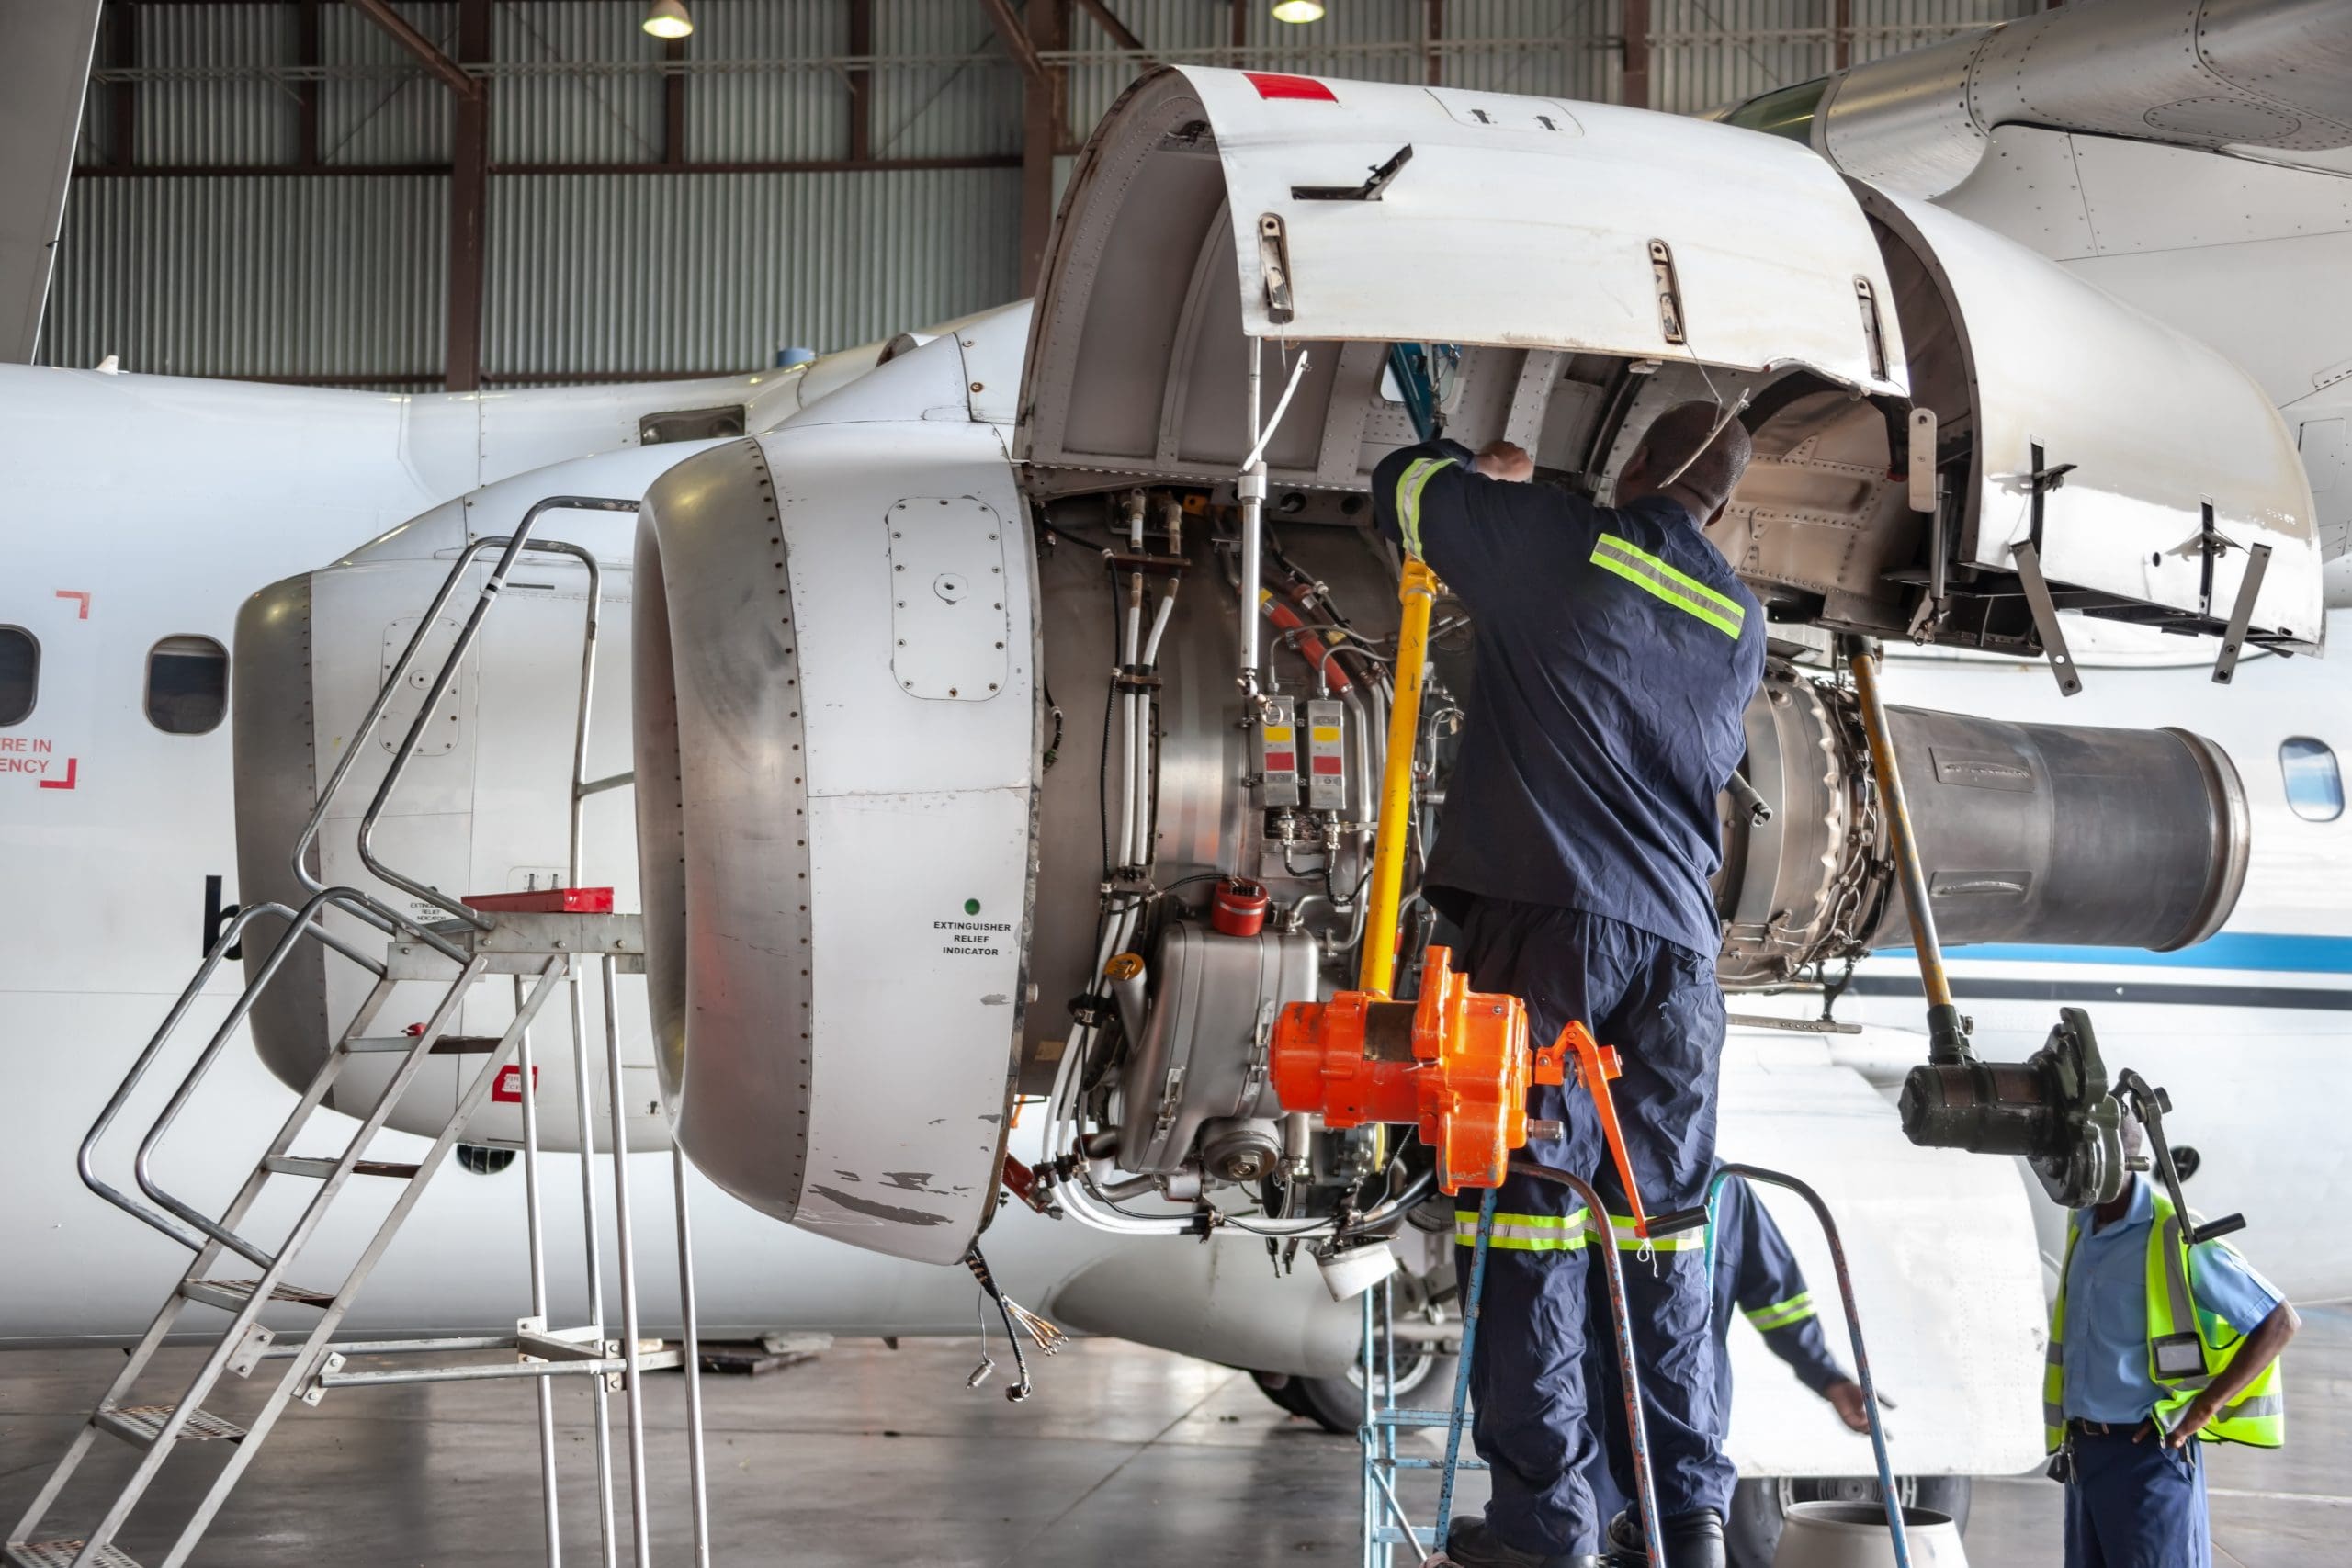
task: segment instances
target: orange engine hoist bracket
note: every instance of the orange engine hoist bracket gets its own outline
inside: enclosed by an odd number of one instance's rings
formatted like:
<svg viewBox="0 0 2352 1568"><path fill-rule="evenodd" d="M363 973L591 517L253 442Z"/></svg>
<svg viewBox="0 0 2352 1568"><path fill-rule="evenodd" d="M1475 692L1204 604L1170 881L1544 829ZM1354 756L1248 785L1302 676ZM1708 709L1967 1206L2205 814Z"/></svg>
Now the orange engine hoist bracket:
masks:
<svg viewBox="0 0 2352 1568"><path fill-rule="evenodd" d="M1647 1235L1646 1222L1608 1085L1622 1070L1617 1052L1599 1044L1581 1022L1570 1021L1554 1043L1530 1051L1526 1005L1515 996L1474 991L1467 976L1453 971L1447 948L1430 947L1426 955L1419 1000L1401 1003L1367 990L1343 991L1324 1003L1291 1003L1273 1030L1271 1055L1272 1082L1284 1111L1319 1114L1329 1127L1342 1129L1370 1123L1413 1124L1436 1154L1438 1183L1445 1193L1501 1185L1511 1150L1523 1146L1531 1134L1526 1104L1531 1085L1577 1082L1594 1097L1602 1132L1626 1190L1637 1235Z"/></svg>

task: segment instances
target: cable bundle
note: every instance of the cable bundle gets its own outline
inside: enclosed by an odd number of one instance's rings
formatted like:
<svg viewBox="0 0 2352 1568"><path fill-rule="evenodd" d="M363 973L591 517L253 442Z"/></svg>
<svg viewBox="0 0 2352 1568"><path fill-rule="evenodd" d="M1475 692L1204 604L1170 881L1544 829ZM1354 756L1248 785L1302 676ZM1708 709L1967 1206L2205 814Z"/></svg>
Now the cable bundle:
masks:
<svg viewBox="0 0 2352 1568"><path fill-rule="evenodd" d="M1017 1383L1006 1391L1007 1399L1016 1403L1026 1399L1034 1389L1021 1341L1023 1333L1046 1356L1055 1354L1069 1337L1054 1324L1015 1303L1000 1289L976 1241L963 1259L987 1297L996 1303L1016 1363ZM985 1327L982 1336L983 1362L967 1382L976 1388L994 1367L987 1353Z"/></svg>

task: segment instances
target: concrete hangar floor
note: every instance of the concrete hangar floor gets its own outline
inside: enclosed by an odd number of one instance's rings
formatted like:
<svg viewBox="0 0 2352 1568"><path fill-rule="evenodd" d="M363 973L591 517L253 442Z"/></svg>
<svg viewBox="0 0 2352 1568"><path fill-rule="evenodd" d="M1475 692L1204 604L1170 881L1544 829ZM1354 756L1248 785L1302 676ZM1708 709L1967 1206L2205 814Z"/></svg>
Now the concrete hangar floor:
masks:
<svg viewBox="0 0 2352 1568"><path fill-rule="evenodd" d="M1245 1373L1113 1341L1079 1342L1041 1369L1036 1395L1019 1406L1001 1398L1002 1376L967 1391L975 1348L968 1340L842 1341L816 1359L755 1379L705 1378L716 1563L858 1568L888 1564L1003 1565L1007 1568L1269 1568L1357 1562L1355 1448L1270 1404ZM356 1391L288 1416L283 1437L259 1457L192 1562L199 1568L517 1568L543 1562L533 1392L510 1381ZM2344 1562L2352 1528L2352 1307L2310 1309L2295 1349L2289 1447L2275 1453L2225 1447L2210 1454L2215 1562L2222 1568L2308 1568ZM85 1416L120 1352L91 1349L0 1354L0 1515L14 1517ZM1979 1481L1965 1544L1978 1568L2055 1568L2060 1562L2060 1489L2037 1477ZM654 1374L648 1445L659 1559L686 1562L681 1382ZM559 1399L575 1414L562 1461L570 1561L595 1562L593 1462L583 1401ZM209 1469L190 1464L158 1489L156 1515L182 1514ZM135 1522L120 1540L134 1560L156 1561ZM1475 1473L1464 1478L1473 1506L1485 1490ZM1890 1417L1899 1456L1902 1416Z"/></svg>

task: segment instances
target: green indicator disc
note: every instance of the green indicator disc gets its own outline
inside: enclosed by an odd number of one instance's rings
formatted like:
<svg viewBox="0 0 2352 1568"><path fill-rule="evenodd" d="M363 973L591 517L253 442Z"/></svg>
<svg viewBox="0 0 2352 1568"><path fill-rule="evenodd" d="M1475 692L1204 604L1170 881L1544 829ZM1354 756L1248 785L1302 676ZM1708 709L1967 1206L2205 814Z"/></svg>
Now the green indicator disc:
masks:
<svg viewBox="0 0 2352 1568"><path fill-rule="evenodd" d="M981 907L979 900L976 898L967 898L963 905L966 915L976 915L980 912Z"/></svg>

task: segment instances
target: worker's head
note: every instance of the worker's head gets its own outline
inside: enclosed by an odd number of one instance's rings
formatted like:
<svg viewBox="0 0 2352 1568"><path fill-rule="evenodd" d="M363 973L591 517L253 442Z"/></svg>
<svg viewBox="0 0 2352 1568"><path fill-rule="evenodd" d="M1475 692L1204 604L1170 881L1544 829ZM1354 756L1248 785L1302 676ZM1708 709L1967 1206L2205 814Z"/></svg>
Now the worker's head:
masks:
<svg viewBox="0 0 2352 1568"><path fill-rule="evenodd" d="M2144 1134L2143 1125L2129 1100L2118 1095L2117 1100L2120 1111L2118 1127L2121 1151L2127 1161L2140 1157L2144 1150Z"/></svg>
<svg viewBox="0 0 2352 1568"><path fill-rule="evenodd" d="M1750 460L1752 445L1747 432L1736 418L1725 421L1723 410L1712 402L1690 401L1668 409L1653 422L1618 479L1615 496L1620 506L1653 495L1663 495L1681 504L1702 527L1720 516Z"/></svg>

